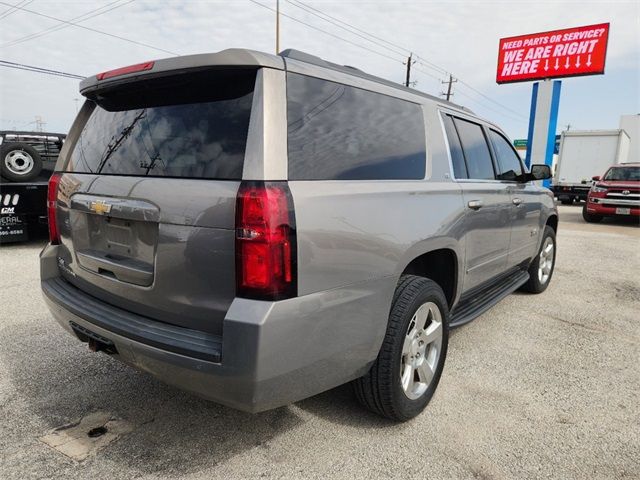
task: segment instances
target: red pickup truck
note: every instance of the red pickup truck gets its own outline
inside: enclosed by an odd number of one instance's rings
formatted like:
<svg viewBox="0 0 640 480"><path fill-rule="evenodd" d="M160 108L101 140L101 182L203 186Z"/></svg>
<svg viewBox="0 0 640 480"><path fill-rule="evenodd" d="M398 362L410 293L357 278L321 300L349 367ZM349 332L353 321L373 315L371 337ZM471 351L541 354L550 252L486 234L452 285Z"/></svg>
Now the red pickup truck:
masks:
<svg viewBox="0 0 640 480"><path fill-rule="evenodd" d="M583 208L583 219L588 222L598 222L607 216L629 216L640 217L640 163L628 163L611 166L602 177L597 176L593 177L594 183L589 191L587 201Z"/></svg>

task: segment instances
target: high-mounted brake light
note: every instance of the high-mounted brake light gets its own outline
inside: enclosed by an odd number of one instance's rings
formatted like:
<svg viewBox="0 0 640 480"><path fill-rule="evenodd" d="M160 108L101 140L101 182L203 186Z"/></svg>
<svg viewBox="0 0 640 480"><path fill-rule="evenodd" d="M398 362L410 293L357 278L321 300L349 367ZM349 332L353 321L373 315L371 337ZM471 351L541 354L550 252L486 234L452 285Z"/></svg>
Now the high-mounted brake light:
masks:
<svg viewBox="0 0 640 480"><path fill-rule="evenodd" d="M60 243L60 237L57 225L57 197L61 174L55 172L50 178L48 183L47 200L48 226L50 243L55 245Z"/></svg>
<svg viewBox="0 0 640 480"><path fill-rule="evenodd" d="M127 74L132 73L149 70L153 68L155 62L153 61L137 64L128 66L104 72L100 73L96 75L97 80L103 80L114 77Z"/></svg>
<svg viewBox="0 0 640 480"><path fill-rule="evenodd" d="M293 297L297 294L295 219L291 195L286 182L243 182L238 190L236 209L236 261L237 295L243 297L268 300L277 300Z"/></svg>

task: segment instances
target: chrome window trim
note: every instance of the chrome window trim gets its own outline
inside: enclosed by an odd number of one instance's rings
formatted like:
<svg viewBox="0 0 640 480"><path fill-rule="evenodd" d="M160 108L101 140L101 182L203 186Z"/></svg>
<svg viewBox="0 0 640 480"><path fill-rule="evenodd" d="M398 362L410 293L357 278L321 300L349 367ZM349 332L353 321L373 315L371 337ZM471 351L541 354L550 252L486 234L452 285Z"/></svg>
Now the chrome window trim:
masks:
<svg viewBox="0 0 640 480"><path fill-rule="evenodd" d="M459 183L478 183L516 185L526 185L532 182L520 182L512 180L486 179L482 179L456 178L454 172L449 141L444 124L443 115L462 116L456 110L452 110L439 106L435 109L438 111L440 126L445 143L447 156L450 172L450 179ZM483 128L487 128L492 129L506 138L505 134L497 127L490 123L464 113L465 118L461 118L480 125ZM487 144L491 154L493 154L492 149L491 151L492 146ZM523 166L523 171L527 171L526 170ZM520 162L522 166L522 161L520 158Z"/></svg>

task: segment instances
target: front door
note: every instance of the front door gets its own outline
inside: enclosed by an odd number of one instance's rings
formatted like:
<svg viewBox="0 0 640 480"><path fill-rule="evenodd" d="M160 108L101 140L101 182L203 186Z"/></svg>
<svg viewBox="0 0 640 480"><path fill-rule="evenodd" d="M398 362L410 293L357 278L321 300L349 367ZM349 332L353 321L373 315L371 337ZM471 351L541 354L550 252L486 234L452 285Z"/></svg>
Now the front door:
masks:
<svg viewBox="0 0 640 480"><path fill-rule="evenodd" d="M497 177L507 188L510 197L511 235L507 268L515 267L529 260L536 253L542 206L539 196L544 194L532 184L521 182L524 171L520 157L507 139L497 130L489 129L489 136L496 161Z"/></svg>
<svg viewBox="0 0 640 480"><path fill-rule="evenodd" d="M447 135L455 178L459 183L463 192L465 211L463 226L465 250L464 290L468 290L488 281L504 272L507 268L507 262L511 231L511 199L507 184L496 179L496 171L490 151L485 130L482 125L470 119L464 119L457 116L444 115L443 119Z"/></svg>

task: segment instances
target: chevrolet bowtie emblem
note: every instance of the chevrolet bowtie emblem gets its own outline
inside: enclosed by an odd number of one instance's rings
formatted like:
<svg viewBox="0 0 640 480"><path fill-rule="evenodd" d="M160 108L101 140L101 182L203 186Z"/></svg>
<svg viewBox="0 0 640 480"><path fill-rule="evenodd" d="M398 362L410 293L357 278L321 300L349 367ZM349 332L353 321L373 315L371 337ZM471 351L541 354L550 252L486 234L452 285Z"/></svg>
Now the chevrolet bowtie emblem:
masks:
<svg viewBox="0 0 640 480"><path fill-rule="evenodd" d="M110 212L111 208L111 204L108 204L103 201L92 201L90 204L90 210L98 214L106 214Z"/></svg>

